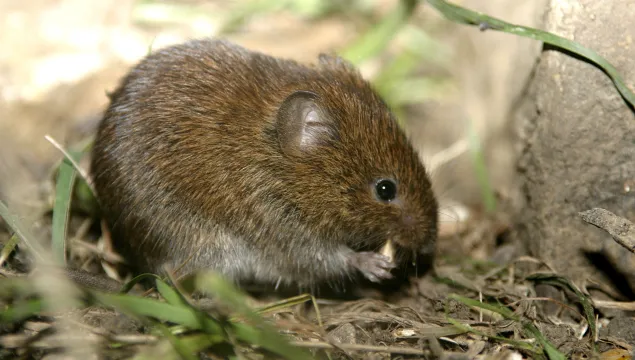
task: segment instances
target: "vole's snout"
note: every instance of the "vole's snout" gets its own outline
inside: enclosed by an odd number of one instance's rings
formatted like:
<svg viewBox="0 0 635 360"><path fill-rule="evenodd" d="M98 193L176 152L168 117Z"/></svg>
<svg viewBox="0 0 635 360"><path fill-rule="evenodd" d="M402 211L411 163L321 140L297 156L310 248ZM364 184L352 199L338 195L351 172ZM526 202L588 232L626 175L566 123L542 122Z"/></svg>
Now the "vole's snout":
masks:
<svg viewBox="0 0 635 360"><path fill-rule="evenodd" d="M414 217L412 215L406 214L402 217L403 224L408 227L412 227L416 225L416 221Z"/></svg>
<svg viewBox="0 0 635 360"><path fill-rule="evenodd" d="M436 242L437 234L436 227L431 224L427 224L425 220L418 219L414 216L406 214L402 215L402 221L401 228L397 236L394 236L392 240L395 245L403 249L416 255L428 256L434 253L436 248Z"/></svg>

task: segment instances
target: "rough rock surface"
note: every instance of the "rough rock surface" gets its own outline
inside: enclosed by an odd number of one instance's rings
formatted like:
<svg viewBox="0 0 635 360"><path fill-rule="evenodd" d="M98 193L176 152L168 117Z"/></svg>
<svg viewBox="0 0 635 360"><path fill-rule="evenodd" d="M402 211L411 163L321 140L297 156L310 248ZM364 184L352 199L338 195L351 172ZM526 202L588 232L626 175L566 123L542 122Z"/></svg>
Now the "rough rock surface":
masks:
<svg viewBox="0 0 635 360"><path fill-rule="evenodd" d="M516 116L525 146L519 165L524 184L523 190L526 202L516 232L531 254L545 261L558 271L580 282L586 279L608 280L631 296L635 287L635 256L618 245L604 232L581 221L578 212L600 206L632 221L635 217L635 113L621 97L608 77L590 63L545 47L524 101L519 105ZM545 20L545 29L578 42L596 51L615 66L631 89L635 91L635 20L635 7L630 0L609 0L600 2L593 0L550 0Z"/></svg>

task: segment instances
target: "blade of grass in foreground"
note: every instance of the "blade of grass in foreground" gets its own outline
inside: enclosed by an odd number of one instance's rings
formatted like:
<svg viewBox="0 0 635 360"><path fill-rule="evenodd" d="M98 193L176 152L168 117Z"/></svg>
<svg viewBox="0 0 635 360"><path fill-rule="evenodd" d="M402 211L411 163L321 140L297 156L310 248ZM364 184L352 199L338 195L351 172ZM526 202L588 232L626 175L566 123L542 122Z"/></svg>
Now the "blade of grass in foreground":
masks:
<svg viewBox="0 0 635 360"><path fill-rule="evenodd" d="M204 330L209 333L214 334L223 334L224 332L220 324L213 319L198 312L194 309L188 306L178 306L162 302L157 300L124 294L112 294L95 291L91 291L91 295L99 302L104 305L117 309L133 316L145 316L154 318L160 320L184 325L191 329L198 330Z"/></svg>
<svg viewBox="0 0 635 360"><path fill-rule="evenodd" d="M246 296L236 289L219 275L212 273L202 273L195 275L194 282L196 289L204 293L217 297L224 303L228 305L241 316L249 321L250 325L242 323L234 323L234 330L238 338L249 343L260 346L270 351L281 355L289 359L311 359L310 355L304 350L297 347L293 346L282 337L274 327L267 323L253 310L246 304Z"/></svg>
<svg viewBox="0 0 635 360"><path fill-rule="evenodd" d="M160 324L155 324L155 326L171 344L174 351L178 354L181 359L188 360L197 360L198 358L196 355L198 349L189 345L192 343L187 343L183 342L180 338L171 333L168 327L164 325L159 323Z"/></svg>
<svg viewBox="0 0 635 360"><path fill-rule="evenodd" d="M19 302L7 307L0 312L0 324L6 324L15 323L19 322L36 315L40 314L44 308L44 305L41 299L34 299L30 300L22 300Z"/></svg>
<svg viewBox="0 0 635 360"><path fill-rule="evenodd" d="M0 252L0 267L1 267L15 249L19 241L19 239L15 234L11 236L11 237L7 243L3 246L1 251Z"/></svg>
<svg viewBox="0 0 635 360"><path fill-rule="evenodd" d="M478 26L483 29L489 29L508 33L541 41L543 42L578 55L586 59L603 70L611 79L619 92L622 96L631 106L635 107L635 94L628 88L615 67L593 50L587 48L573 41L561 37L551 33L533 28L513 24L467 9L455 5L443 0L425 0L441 13L449 20L468 25Z"/></svg>
<svg viewBox="0 0 635 360"><path fill-rule="evenodd" d="M238 312L256 325L235 322L226 324L222 324L217 320L189 306L189 304L175 305L151 299L127 295L110 294L94 291L90 292L100 303L115 308L132 316L144 316L185 326L191 329L204 331L209 334L222 337L229 341L225 334L232 333L234 338L247 344L255 345L283 356L288 359L310 359L309 355L303 350L292 346L279 335L276 329L262 321L255 312L247 311L248 307L237 292L227 284L211 283L206 288L218 289L225 286L227 287L218 292L214 291L209 292L215 295L221 294L220 298L234 310ZM179 301L175 299L176 295L161 285L164 294L168 294L168 298L178 303Z"/></svg>
<svg viewBox="0 0 635 360"><path fill-rule="evenodd" d="M123 285L121 290L120 293L127 293L137 284L147 279L161 279L158 275L150 273L144 273L136 276L124 284Z"/></svg>
<svg viewBox="0 0 635 360"><path fill-rule="evenodd" d="M18 236L21 241L30 249L34 256L41 260L44 259L42 255L44 251L39 243L35 241L35 237L31 233L27 226L23 224L20 218L15 214L11 212L4 202L0 201L0 217L2 217L13 233Z"/></svg>
<svg viewBox="0 0 635 360"><path fill-rule="evenodd" d="M168 303L172 305L179 306L188 306L189 304L185 301L180 293L176 289L172 287L162 280L156 277L155 282L157 290L166 301Z"/></svg>
<svg viewBox="0 0 635 360"><path fill-rule="evenodd" d="M60 165L56 181L55 196L52 219L52 248L55 261L59 264L65 264L67 228L73 191L73 187L77 174L76 169L68 159L64 158ZM70 152L69 155L73 157L73 160L77 161L81 158L82 152Z"/></svg>

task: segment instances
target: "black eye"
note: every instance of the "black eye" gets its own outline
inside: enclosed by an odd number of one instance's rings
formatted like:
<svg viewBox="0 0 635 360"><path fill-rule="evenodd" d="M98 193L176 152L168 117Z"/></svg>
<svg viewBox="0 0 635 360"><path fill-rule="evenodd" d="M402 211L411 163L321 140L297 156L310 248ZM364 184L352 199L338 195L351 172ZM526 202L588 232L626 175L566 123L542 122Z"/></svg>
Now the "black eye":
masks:
<svg viewBox="0 0 635 360"><path fill-rule="evenodd" d="M382 179L377 181L375 185L375 189L376 195L378 199L385 202L389 202L395 199L397 192L397 186L393 180L387 179Z"/></svg>

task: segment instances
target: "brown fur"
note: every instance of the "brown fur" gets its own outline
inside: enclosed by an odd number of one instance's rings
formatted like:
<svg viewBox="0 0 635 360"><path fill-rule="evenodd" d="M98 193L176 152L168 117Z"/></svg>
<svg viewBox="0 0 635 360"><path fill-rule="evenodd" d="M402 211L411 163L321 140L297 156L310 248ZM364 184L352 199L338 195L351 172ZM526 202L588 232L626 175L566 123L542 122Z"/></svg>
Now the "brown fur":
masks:
<svg viewBox="0 0 635 360"><path fill-rule="evenodd" d="M321 56L318 64L310 67L260 54L221 40L196 40L152 53L133 69L114 93L96 138L91 169L102 207L117 245L139 270L159 271L164 262L176 267L185 262L184 272L207 268L219 271L234 281L252 280L309 286L350 276L358 269L368 276L368 261L388 270L375 253L357 251L364 249L375 251L390 238L410 253L432 253L436 239L437 205L425 170L418 156L384 103L355 69L339 58ZM278 119L282 103L295 91L308 91L316 95L323 126L330 130L319 137L320 142L294 152L283 152ZM373 194L374 181L385 177L396 179L398 186L398 199L390 203L379 202Z"/></svg>

